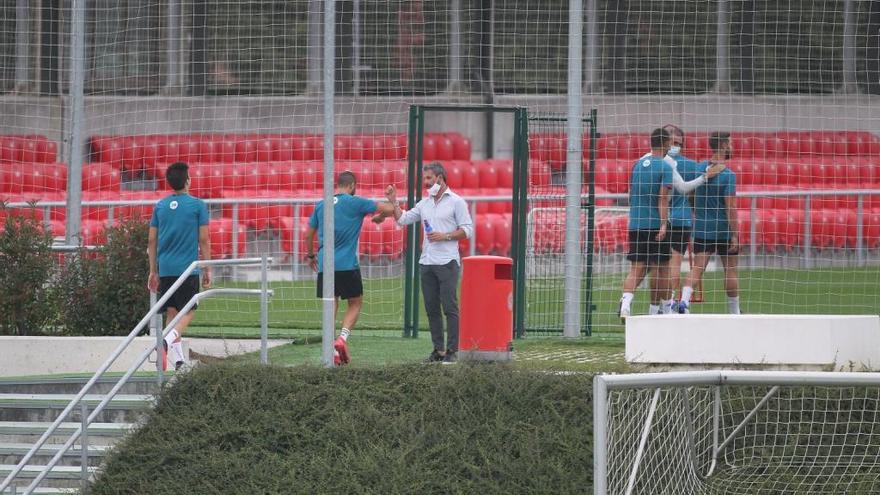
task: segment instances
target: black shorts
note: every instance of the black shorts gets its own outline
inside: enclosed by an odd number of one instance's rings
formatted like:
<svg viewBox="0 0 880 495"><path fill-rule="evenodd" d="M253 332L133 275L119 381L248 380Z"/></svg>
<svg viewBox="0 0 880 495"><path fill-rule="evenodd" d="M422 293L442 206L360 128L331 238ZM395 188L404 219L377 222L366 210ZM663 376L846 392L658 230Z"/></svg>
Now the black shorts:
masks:
<svg viewBox="0 0 880 495"><path fill-rule="evenodd" d="M667 262L670 257L670 243L666 241L656 241L658 230L628 230L629 252L626 258L632 262L639 262L651 264L655 264Z"/></svg>
<svg viewBox="0 0 880 495"><path fill-rule="evenodd" d="M163 313L169 308L174 308L180 311L200 290L200 283L198 275L189 275L162 306L159 311ZM161 298L176 281L180 277L176 276L160 277L158 297ZM193 310L197 309L197 304L192 307Z"/></svg>
<svg viewBox="0 0 880 495"><path fill-rule="evenodd" d="M359 269L354 270L336 271L334 279L334 288L335 296L343 299L347 299L359 297L363 295L363 287L361 273ZM323 297L323 273L319 271L317 281L317 288L316 295L319 299Z"/></svg>
<svg viewBox="0 0 880 495"><path fill-rule="evenodd" d="M666 241L669 243L672 250L682 255L686 253L691 237L691 229L687 227L671 227L667 230Z"/></svg>
<svg viewBox="0 0 880 495"><path fill-rule="evenodd" d="M705 253L722 255L720 256L738 255L738 250L733 250L729 249L729 240L725 239L702 239L694 237L694 241L693 250L694 254Z"/></svg>

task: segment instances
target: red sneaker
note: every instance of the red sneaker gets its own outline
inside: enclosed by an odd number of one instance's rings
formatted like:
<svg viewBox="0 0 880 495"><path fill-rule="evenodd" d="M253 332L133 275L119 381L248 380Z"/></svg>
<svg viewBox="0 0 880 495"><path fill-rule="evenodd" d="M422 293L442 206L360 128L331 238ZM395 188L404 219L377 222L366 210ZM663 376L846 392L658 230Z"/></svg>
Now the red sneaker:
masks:
<svg viewBox="0 0 880 495"><path fill-rule="evenodd" d="M347 346L347 342L340 336L335 340L334 345L335 350L338 352L340 360L342 364L347 364L350 362L350 358Z"/></svg>

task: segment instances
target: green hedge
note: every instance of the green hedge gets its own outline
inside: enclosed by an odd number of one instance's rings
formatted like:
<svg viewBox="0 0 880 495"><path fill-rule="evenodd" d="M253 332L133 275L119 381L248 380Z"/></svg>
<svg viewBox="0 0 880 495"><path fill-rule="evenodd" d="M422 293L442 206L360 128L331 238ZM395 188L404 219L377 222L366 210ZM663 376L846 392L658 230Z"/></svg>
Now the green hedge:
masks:
<svg viewBox="0 0 880 495"><path fill-rule="evenodd" d="M415 493L546 494L585 493L591 489L592 425L591 376L518 371L502 365L413 366L372 369L340 369L329 371L313 367L288 368L226 364L200 367L187 374L162 394L147 423L116 448L91 490L92 494L144 493L157 494L201 493L272 494L305 493L354 493L411 494Z"/></svg>

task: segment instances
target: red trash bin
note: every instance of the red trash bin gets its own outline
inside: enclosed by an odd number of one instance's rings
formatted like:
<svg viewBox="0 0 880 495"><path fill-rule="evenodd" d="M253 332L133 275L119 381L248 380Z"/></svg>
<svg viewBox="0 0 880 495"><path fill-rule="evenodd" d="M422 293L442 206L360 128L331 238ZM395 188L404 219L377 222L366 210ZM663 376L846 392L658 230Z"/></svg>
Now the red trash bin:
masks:
<svg viewBox="0 0 880 495"><path fill-rule="evenodd" d="M464 360L510 360L512 356L513 314L512 258L493 256L471 256L463 259L463 269L461 291L459 357Z"/></svg>

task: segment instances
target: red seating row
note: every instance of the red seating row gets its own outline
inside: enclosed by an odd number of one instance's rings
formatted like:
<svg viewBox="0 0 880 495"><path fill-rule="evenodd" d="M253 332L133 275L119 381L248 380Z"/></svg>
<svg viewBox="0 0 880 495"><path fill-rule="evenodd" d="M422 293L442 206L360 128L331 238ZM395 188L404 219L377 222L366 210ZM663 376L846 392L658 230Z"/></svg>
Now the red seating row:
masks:
<svg viewBox="0 0 880 495"><path fill-rule="evenodd" d="M163 172L160 168L174 161L183 161L189 163L218 162L223 163L246 163L295 160L300 161L323 160L323 137L319 135L269 134L265 135L245 135L233 134L223 135L207 134L199 135L96 136L90 139L90 149L95 161L110 163L118 168L130 170L145 170L155 174ZM336 135L334 146L334 158L341 160L404 160L407 155L407 136L403 134ZM459 133L427 133L424 138L424 160L469 160L471 156L471 142Z"/></svg>
<svg viewBox="0 0 880 495"><path fill-rule="evenodd" d="M65 163L30 163L25 165L12 163L0 163L0 194L17 195L29 193L64 193L67 189L68 170ZM82 191L121 191L121 186L120 172L107 163L83 164L82 185Z"/></svg>
<svg viewBox="0 0 880 495"><path fill-rule="evenodd" d="M817 158L804 158L795 163L785 163L775 159L734 159L729 162L729 166L737 175L737 186L760 185L760 189L770 189L778 186L792 188L796 186L801 188L830 187L845 186L851 188L860 188L873 184L880 183L880 154L876 157L850 157L836 158L829 161ZM624 193L628 191L631 172L634 162L623 159L601 159L596 162L595 181L596 185L613 193Z"/></svg>
<svg viewBox="0 0 880 495"><path fill-rule="evenodd" d="M735 156L742 159L776 158L794 162L806 157L843 157L866 156L875 157L880 155L880 137L868 131L818 131L796 132L783 131L779 132L735 132L731 135ZM596 144L596 159L618 159L634 161L650 150L649 134L608 134L601 135ZM565 167L567 139L563 133L536 133L529 137L530 158L548 162L553 170L561 170ZM712 154L708 144L708 133L687 134L683 155L696 160L703 160ZM583 141L584 159L589 156L589 136L585 136Z"/></svg>
<svg viewBox="0 0 880 495"><path fill-rule="evenodd" d="M756 212L756 246L765 251L802 249L806 238L806 221L802 210L765 209ZM821 209L810 212L811 246L815 249L852 249L856 247L858 234L856 212L850 209ZM365 218L361 236L360 252L372 259L396 259L402 256L404 248L404 230L389 220L378 225ZM475 253L508 255L510 251L511 214L489 213L477 216L475 223ZM530 246L537 254L562 253L564 248L564 212L536 212L533 221ZM596 220L595 247L597 253L624 253L627 248L627 215L599 215ZM294 250L294 235L299 237L298 251L302 261L307 250L305 243L309 217L278 216L265 224L261 229L278 231L283 252L291 255ZM212 256L219 258L233 256L233 219L220 218L210 221ZM862 235L864 246L870 249L880 249L880 208L866 209L863 216L864 227ZM107 241L103 233L106 221L84 218L82 224L82 233L85 245L99 245ZM751 243L751 217L749 211L739 211L740 245L748 247ZM244 222L238 222L237 255L246 255L247 226ZM60 220L51 220L50 224L53 236L64 236L64 223ZM459 242L462 254L470 254L469 239ZM0 210L0 228L9 211ZM32 209L11 214L32 214L38 211Z"/></svg>
<svg viewBox="0 0 880 495"><path fill-rule="evenodd" d="M5 135L0 137L0 161L9 162L40 163L51 163L57 161L57 144L44 136L38 135Z"/></svg>

